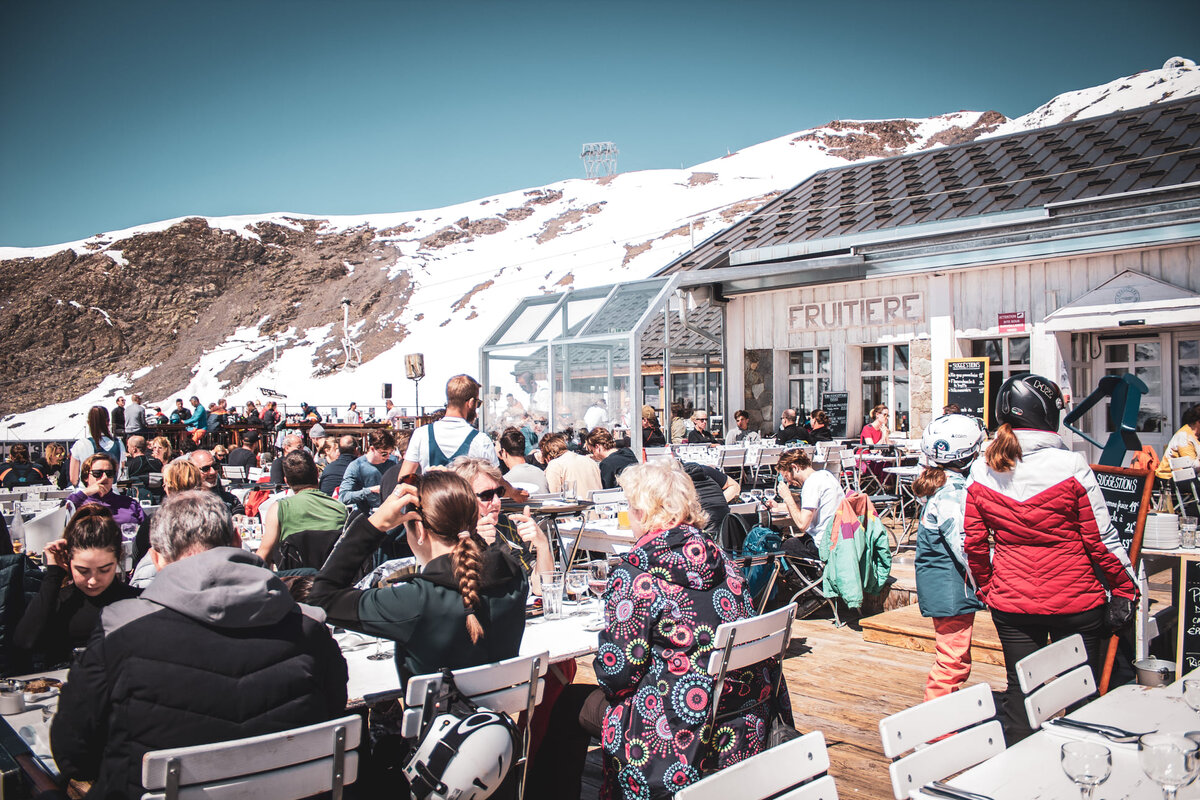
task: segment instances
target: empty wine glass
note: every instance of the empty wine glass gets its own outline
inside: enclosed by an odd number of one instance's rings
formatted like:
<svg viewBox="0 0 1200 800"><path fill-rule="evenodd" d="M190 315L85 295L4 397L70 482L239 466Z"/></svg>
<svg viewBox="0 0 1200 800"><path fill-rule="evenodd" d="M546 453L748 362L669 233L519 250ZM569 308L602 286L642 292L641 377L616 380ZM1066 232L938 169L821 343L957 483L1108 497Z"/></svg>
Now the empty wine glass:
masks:
<svg viewBox="0 0 1200 800"><path fill-rule="evenodd" d="M1151 733L1139 737L1139 764L1144 773L1160 786L1165 800L1175 800L1178 789L1191 783L1200 769L1200 752L1196 743L1181 734Z"/></svg>
<svg viewBox="0 0 1200 800"><path fill-rule="evenodd" d="M1183 688L1182 693L1185 701L1194 711L1200 711L1200 679L1185 679L1183 682Z"/></svg>
<svg viewBox="0 0 1200 800"><path fill-rule="evenodd" d="M367 656L367 660L377 661L389 659L394 656L394 649L384 650L384 642L388 640L381 638L377 638L375 652Z"/></svg>
<svg viewBox="0 0 1200 800"><path fill-rule="evenodd" d="M582 602L585 598L588 589L589 577L589 571L585 570L571 570L566 574L565 583L566 590L570 599L575 602Z"/></svg>
<svg viewBox="0 0 1200 800"><path fill-rule="evenodd" d="M1061 746L1060 756L1062 770L1079 788L1082 800L1091 800L1095 787L1110 778L1112 763L1111 751L1105 745L1089 742L1068 742Z"/></svg>

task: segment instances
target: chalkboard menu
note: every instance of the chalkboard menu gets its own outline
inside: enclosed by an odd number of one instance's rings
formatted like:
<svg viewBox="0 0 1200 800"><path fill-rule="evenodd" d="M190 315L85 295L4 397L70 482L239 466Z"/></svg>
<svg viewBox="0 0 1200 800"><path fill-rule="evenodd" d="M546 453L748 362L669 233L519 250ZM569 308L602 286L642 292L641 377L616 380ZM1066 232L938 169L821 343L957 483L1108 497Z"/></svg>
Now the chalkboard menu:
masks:
<svg viewBox="0 0 1200 800"><path fill-rule="evenodd" d="M988 358L967 358L946 360L946 384L945 405L955 404L959 407L960 413L975 417L988 424L989 362Z"/></svg>
<svg viewBox="0 0 1200 800"><path fill-rule="evenodd" d="M848 392L824 392L821 396L821 407L830 418L829 427L834 438L844 438L849 435L847 431L848 403Z"/></svg>
<svg viewBox="0 0 1200 800"><path fill-rule="evenodd" d="M1200 560L1185 557L1177 600L1178 615L1178 640L1176 674L1181 676L1200 666Z"/></svg>
<svg viewBox="0 0 1200 800"><path fill-rule="evenodd" d="M1141 537L1150 503L1153 473L1148 471L1091 465L1106 503L1110 517L1123 545L1133 559L1141 548ZM1138 545L1134 549L1135 538Z"/></svg>

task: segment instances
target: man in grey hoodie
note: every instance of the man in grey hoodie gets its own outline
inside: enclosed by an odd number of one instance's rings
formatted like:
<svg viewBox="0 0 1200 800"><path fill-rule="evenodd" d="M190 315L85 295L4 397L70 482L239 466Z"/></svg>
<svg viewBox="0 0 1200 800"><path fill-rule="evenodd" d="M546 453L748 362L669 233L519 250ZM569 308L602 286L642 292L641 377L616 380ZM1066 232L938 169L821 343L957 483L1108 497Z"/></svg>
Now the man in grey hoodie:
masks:
<svg viewBox="0 0 1200 800"><path fill-rule="evenodd" d="M282 582L262 566L258 557L239 548L228 510L218 497L207 491L188 491L169 497L152 519L151 556L160 571L151 586L137 599L118 602L105 608L87 649L70 670L51 730L51 747L62 775L93 782L89 797L136 799L142 795L140 765L146 751L231 740L286 730L336 718L345 712L347 666L318 609L296 603Z"/></svg>

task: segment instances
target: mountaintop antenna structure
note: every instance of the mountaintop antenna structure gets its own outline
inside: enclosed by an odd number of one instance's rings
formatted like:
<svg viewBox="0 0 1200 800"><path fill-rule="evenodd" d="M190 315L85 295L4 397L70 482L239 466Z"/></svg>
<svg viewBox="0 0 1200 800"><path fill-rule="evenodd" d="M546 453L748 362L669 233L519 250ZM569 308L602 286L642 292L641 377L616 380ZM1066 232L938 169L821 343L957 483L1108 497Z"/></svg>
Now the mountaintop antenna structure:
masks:
<svg viewBox="0 0 1200 800"><path fill-rule="evenodd" d="M583 143L580 157L584 163L586 177L591 178L615 174L617 170L617 157L619 152L614 142Z"/></svg>
<svg viewBox="0 0 1200 800"><path fill-rule="evenodd" d="M341 342L344 353L344 361L342 368L358 366L361 362L361 350L358 344L354 342L351 336L348 315L351 302L347 297L340 302L343 308L343 336Z"/></svg>

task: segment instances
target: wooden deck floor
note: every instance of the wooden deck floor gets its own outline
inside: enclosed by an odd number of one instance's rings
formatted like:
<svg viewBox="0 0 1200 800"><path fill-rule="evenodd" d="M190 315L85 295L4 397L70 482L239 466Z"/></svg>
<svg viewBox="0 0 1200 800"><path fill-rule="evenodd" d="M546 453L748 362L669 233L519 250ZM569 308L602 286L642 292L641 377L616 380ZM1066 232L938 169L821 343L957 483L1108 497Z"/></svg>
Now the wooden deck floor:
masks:
<svg viewBox="0 0 1200 800"><path fill-rule="evenodd" d="M919 703L923 697L925 679L933 660L930 654L865 641L857 625L835 628L830 618L800 620L794 624L792 645L784 669L798 728L803 732L822 730L829 746L831 773L836 780L839 796L884 800L892 797L886 757L882 753L878 729L879 719ZM969 683L988 682L996 692L1005 688L1004 667L977 663ZM584 798L598 798L599 760L593 757L585 777ZM576 682L594 682L590 658L581 659Z"/></svg>

